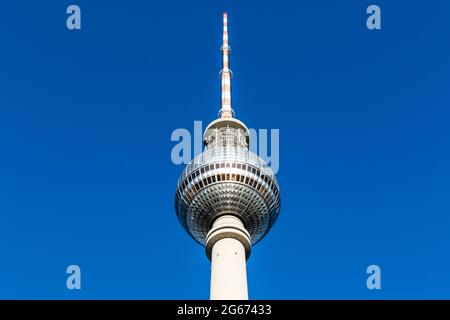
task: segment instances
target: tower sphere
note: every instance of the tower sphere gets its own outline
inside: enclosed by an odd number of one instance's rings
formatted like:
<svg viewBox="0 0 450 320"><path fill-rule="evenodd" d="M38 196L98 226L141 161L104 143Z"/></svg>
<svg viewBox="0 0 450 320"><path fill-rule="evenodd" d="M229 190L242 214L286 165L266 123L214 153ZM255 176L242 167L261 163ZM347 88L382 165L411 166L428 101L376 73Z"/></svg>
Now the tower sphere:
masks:
<svg viewBox="0 0 450 320"><path fill-rule="evenodd" d="M250 236L252 246L265 236L277 219L280 209L280 196L279 187L273 172L263 159L248 150L249 140L249 133L247 127L239 120L230 117L216 119L206 128L204 136L205 151L190 162L185 169L178 181L175 199L175 207L179 221L189 234L200 244L205 245L207 235L214 221L219 217L229 215L238 217L243 223Z"/></svg>

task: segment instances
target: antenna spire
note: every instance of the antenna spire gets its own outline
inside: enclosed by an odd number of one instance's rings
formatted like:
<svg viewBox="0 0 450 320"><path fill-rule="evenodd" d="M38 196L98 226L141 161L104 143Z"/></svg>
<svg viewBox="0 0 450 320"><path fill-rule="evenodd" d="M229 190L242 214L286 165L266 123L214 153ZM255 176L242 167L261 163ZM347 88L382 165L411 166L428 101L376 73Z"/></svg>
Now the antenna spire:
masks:
<svg viewBox="0 0 450 320"><path fill-rule="evenodd" d="M223 67L220 73L221 75L222 95L222 99L220 115L221 118L233 118L233 111L231 107L231 78L232 74L229 68L229 57L231 49L228 44L228 15L225 11L223 14L223 44L221 48L223 60Z"/></svg>

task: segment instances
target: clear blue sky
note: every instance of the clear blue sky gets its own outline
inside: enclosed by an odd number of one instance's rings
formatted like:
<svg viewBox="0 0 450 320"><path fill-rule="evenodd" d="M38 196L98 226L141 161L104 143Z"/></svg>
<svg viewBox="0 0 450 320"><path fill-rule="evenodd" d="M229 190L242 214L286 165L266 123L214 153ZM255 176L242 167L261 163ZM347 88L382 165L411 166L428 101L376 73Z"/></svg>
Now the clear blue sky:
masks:
<svg viewBox="0 0 450 320"><path fill-rule="evenodd" d="M202 248L189 237L177 221L173 206L174 187L183 167L172 164L170 135L175 128L193 129L193 120L211 121L216 117L220 102L220 71L221 12L228 10L232 45L233 103L237 116L252 128L280 128L280 169L278 177L282 192L282 208L279 220L267 237L256 246L248 263L249 291L251 299L358 298L450 298L450 125L450 5L449 1L175 1L40 1L6 1L0 9L0 298L44 298L207 299L209 295L209 263ZM68 31L65 25L66 7L74 2L82 9L82 31ZM369 31L365 25L367 5L376 3L382 8L382 31ZM82 291L66 290L66 266L77 263L82 269ZM382 268L382 290L377 292L366 289L366 266L376 264Z"/></svg>

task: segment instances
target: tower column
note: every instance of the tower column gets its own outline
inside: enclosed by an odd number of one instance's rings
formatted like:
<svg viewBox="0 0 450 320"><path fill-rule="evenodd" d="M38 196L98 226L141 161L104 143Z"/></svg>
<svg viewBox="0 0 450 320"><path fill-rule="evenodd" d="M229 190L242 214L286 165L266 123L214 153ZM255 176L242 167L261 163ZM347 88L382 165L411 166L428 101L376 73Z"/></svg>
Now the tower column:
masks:
<svg viewBox="0 0 450 320"><path fill-rule="evenodd" d="M208 257L211 261L211 275L210 300L248 300L248 296L246 266L246 261L250 254L251 247L250 236L239 218L229 215L217 218L207 236L206 243L206 252Z"/></svg>

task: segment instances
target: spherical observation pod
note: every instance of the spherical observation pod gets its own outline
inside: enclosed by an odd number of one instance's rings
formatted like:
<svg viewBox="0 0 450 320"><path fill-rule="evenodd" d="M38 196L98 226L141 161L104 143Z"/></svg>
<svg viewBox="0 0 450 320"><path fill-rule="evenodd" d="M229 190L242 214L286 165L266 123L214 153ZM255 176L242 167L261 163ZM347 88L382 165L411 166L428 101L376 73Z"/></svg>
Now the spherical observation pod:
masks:
<svg viewBox="0 0 450 320"><path fill-rule="evenodd" d="M186 168L178 181L175 199L175 207L179 221L190 235L200 244L205 245L207 234L215 220L219 217L226 215L231 215L240 218L250 235L252 246L265 236L277 219L280 209L280 193L278 184L272 171L262 159L245 148L225 146L226 147L215 146L196 157Z"/></svg>

